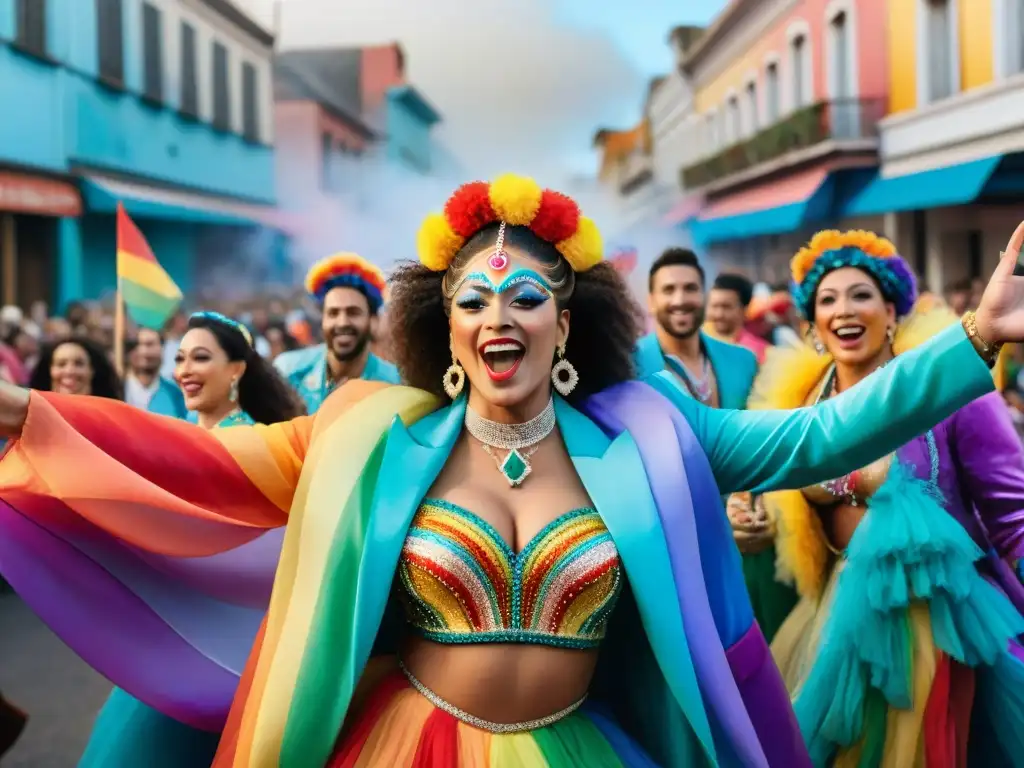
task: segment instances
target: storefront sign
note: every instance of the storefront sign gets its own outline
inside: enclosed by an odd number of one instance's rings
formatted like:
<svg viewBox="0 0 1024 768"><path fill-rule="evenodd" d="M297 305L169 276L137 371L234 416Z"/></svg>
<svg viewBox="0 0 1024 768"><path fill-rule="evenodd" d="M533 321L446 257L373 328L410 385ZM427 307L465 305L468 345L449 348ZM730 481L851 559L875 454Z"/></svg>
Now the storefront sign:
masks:
<svg viewBox="0 0 1024 768"><path fill-rule="evenodd" d="M32 214L59 217L79 217L82 212L82 204L80 194L74 185L67 182L11 172L0 171L0 211Z"/></svg>

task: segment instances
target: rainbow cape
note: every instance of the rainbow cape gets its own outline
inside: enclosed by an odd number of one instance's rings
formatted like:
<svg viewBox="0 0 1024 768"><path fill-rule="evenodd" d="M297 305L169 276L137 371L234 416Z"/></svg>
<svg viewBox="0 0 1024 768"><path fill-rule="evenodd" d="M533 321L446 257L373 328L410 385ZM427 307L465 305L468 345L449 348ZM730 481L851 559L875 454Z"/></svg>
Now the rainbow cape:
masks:
<svg viewBox="0 0 1024 768"><path fill-rule="evenodd" d="M0 572L58 635L99 671L137 698L189 724L223 730L217 768L303 768L327 763L356 685L371 656L394 651L397 638L381 627L401 547L415 509L442 468L463 426L465 401L440 408L437 399L419 390L357 380L336 391L315 415L280 424L208 431L107 400L32 393L26 427L0 464ZM559 428L581 479L615 540L632 586L612 618L591 697L608 710L661 766L810 766L783 684L752 615L736 550L709 464L687 422L665 397L645 384L628 383L589 399L581 412L556 399ZM287 523L278 560L274 536ZM240 667L256 625L260 623L248 660Z"/></svg>
<svg viewBox="0 0 1024 768"><path fill-rule="evenodd" d="M160 330L177 309L182 301L182 294L179 288L157 261L144 236L119 203L117 210L117 273L119 289L129 317L140 326Z"/></svg>

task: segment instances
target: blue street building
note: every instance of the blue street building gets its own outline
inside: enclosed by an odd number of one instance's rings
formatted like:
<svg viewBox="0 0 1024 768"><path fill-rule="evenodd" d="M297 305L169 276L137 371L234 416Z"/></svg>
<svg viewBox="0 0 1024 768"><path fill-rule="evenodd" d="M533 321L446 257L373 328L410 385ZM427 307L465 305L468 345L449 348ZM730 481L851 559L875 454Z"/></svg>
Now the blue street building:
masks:
<svg viewBox="0 0 1024 768"><path fill-rule="evenodd" d="M270 279L286 268L286 241L276 222L273 138L272 35L243 14L228 0L0 0L0 233L0 301L26 305L40 298L59 308L75 299L100 297L114 289L116 250L114 213L120 201L140 227L158 258L185 293L225 280Z"/></svg>

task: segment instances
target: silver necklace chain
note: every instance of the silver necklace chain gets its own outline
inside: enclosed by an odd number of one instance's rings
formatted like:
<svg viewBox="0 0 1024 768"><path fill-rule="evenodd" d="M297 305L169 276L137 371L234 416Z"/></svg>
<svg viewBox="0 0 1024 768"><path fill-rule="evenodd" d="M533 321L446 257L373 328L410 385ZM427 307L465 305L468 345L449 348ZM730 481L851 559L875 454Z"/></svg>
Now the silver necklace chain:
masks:
<svg viewBox="0 0 1024 768"><path fill-rule="evenodd" d="M556 421L553 398L540 413L525 423L515 424L507 424L488 420L478 414L471 408L467 407L465 417L465 425L470 434L485 446L505 450L521 450L532 446L546 438L554 429Z"/></svg>
<svg viewBox="0 0 1024 768"><path fill-rule="evenodd" d="M470 408L466 408L465 423L468 432L480 443L482 448L494 461L497 467L513 488L518 487L533 470L529 459L538 448L540 444L553 430L557 422L552 398L543 411L535 417L522 424L505 424L485 419ZM495 449L506 452L503 457L495 453Z"/></svg>

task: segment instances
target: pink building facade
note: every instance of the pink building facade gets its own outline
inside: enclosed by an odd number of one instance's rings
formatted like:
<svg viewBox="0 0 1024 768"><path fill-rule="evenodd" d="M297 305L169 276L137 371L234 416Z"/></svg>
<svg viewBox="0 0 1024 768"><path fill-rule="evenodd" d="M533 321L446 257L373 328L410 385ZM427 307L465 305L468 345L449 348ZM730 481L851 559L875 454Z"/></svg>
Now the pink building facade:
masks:
<svg viewBox="0 0 1024 768"><path fill-rule="evenodd" d="M815 230L836 225L882 230L882 221L842 221L842 200L873 174L878 164L878 125L888 106L887 9L885 0L734 0L688 51L680 67L694 91L693 145L700 149L679 174L685 190L702 195L706 206L690 224L693 239L723 268L742 271L757 279L780 281L786 278L788 259Z"/></svg>
<svg viewBox="0 0 1024 768"><path fill-rule="evenodd" d="M275 119L277 187L280 203L288 212L293 258L302 267L338 251L356 251L381 265L389 261L394 247L387 242L388 225L375 206L382 190L398 171L389 167L390 145L399 138L391 128L395 110L402 108L416 92L405 80L404 52L397 43L356 49L315 49L280 53L275 66ZM404 96L395 100L396 91Z"/></svg>

